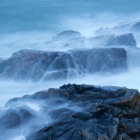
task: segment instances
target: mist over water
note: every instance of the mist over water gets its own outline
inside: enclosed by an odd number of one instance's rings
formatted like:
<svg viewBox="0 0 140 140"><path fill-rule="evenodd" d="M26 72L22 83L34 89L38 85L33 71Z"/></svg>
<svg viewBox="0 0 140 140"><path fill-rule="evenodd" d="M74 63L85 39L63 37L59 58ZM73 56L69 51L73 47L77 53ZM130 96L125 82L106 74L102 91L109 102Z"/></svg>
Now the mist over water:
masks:
<svg viewBox="0 0 140 140"><path fill-rule="evenodd" d="M139 21L139 8L140 2L137 0L132 1L128 0L120 1L122 0L112 1L101 1L95 0L94 2L91 0L82 1L80 0L75 1L55 0L29 0L31 1L23 0L20 1L16 0L7 1L9 0L0 0L0 48L1 46L0 57L5 59L11 56L15 52L23 49L46 50L50 50L52 51L57 50L61 51L59 48L49 47L47 44L56 34L62 31L69 30L73 30L78 31L85 37L91 37L109 33L118 34L130 32L128 30L123 28L120 30L111 30L111 28L126 24L131 24ZM30 82L21 82L21 83L14 81L1 81L0 84L1 104L5 103L7 99L11 98L15 96L21 96L25 94L29 94L33 93L42 89L46 89L52 87L58 87L69 82L74 83L80 83L100 85L108 85L125 86L131 88L135 88L139 89L138 78L139 80L139 61L137 62L134 60L138 58L139 53L133 51L133 53L128 53L129 70L125 72L116 75L110 74L97 74L82 76L76 78L59 81L43 82L34 83ZM137 43L137 47L139 47L139 33L134 33ZM105 28L102 32L96 32L101 28ZM103 46L97 46L95 43L92 47L98 48ZM90 46L87 45L83 46L78 46L83 48L87 48ZM74 49L75 46L68 48L69 49ZM62 50L63 51L68 50L66 49ZM110 30L107 29L110 28Z"/></svg>
<svg viewBox="0 0 140 140"><path fill-rule="evenodd" d="M82 49L97 48L104 48L105 46L99 42L94 41L92 45L88 41L89 38L111 34L120 35L129 33L133 33L133 35L137 43L137 48L135 49L124 46L112 46L118 48L125 48L127 52L127 62L128 66L127 70L116 73L101 72L92 74L90 73L86 73L75 77L58 80L47 80L45 81L41 80L37 81L27 80L23 80L19 81L11 79L0 79L0 111L6 110L5 104L9 100L13 98L20 97L27 94L32 94L36 92L46 90L50 88L58 88L63 85L68 83L83 84L95 85L100 86L117 86L138 89L140 92L140 57L140 51L138 51L140 47L140 30L138 31L131 30L131 26L136 23L140 21L140 9L139 11L140 4L140 0L118 0L114 1L110 0L75 0L68 1L64 0L4 0L0 0L0 60L5 60L10 57L14 53L20 50L25 49L34 50L53 51L66 52L70 50L75 50L78 48ZM64 40L56 43L56 44L51 43L51 42L57 34L63 31L68 31L66 30L71 30L80 32L82 37L86 40L84 45L78 44L72 45L65 47L61 47ZM10 140L22 140L27 132L22 132L25 126L19 129L19 131L13 130L15 134ZM35 112L39 111L43 103L39 102L33 103L26 102L27 107L34 110ZM74 105L76 111L81 109L75 105ZM51 122L52 121L50 118L46 118ZM20 103L18 105L20 106L24 104ZM42 125L43 123L48 120L43 120ZM64 106L69 107L69 104ZM39 120L37 117L35 121Z"/></svg>

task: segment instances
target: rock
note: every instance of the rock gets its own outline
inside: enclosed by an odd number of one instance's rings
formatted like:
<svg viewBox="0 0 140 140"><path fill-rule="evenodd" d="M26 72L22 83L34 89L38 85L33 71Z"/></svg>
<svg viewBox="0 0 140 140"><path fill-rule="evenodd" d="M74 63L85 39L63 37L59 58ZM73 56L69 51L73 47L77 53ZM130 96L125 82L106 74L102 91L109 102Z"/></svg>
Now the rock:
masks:
<svg viewBox="0 0 140 140"><path fill-rule="evenodd" d="M10 109L6 111L2 116L1 118L0 116L0 127L6 128L10 129L15 128L20 125L22 124L20 123L25 123L27 121L32 117L34 116L27 110L23 109L19 109L13 110L15 109Z"/></svg>
<svg viewBox="0 0 140 140"><path fill-rule="evenodd" d="M89 38L87 40L88 45L92 47L97 47L97 48L105 46L108 40L113 36L115 36L110 34L108 35L103 35Z"/></svg>
<svg viewBox="0 0 140 140"><path fill-rule="evenodd" d="M132 124L126 124L125 127L125 133L130 136L136 136L140 134L140 125Z"/></svg>
<svg viewBox="0 0 140 140"><path fill-rule="evenodd" d="M103 47L101 46L107 47L111 47L109 46L113 47L117 47L115 46L119 47L134 48L136 48L137 44L135 39L132 33L128 33L126 34L115 35L111 34L105 35L94 37L88 39L88 42L89 46L96 47Z"/></svg>
<svg viewBox="0 0 140 140"><path fill-rule="evenodd" d="M139 116L140 114L139 110L136 108L139 104L140 98L140 94L137 90L117 87L113 88L98 87L91 85L85 85L67 84L69 85L64 85L57 89L52 88L45 91L41 91L36 93L32 95L26 95L21 98L12 99L8 102L6 106L8 108L13 107L15 109L9 110L5 113L0 112L0 114L4 114L0 119L0 129L3 130L3 128L13 129L21 127L23 123L26 127L30 127L26 130L31 130L31 133L26 134L26 140L41 140L45 139L50 140L97 140L107 140L140 139L140 127L139 123L134 123L134 120L137 120L135 116ZM32 103L33 102L40 103L40 107L39 111L35 111L33 112L27 108L23 107L16 106L16 103L20 105L25 102L25 106L27 101ZM30 122L28 125L28 121Z"/></svg>
<svg viewBox="0 0 140 140"><path fill-rule="evenodd" d="M128 137L128 135L124 133L119 136L119 140L130 140L131 139L129 135Z"/></svg>
<svg viewBox="0 0 140 140"><path fill-rule="evenodd" d="M121 49L115 48L107 48L103 49L97 49L81 50L73 51L72 54L74 58L75 62L78 66L81 69L79 70L85 71L90 73L101 72L114 72L119 70L120 69L126 69L127 65L126 64L126 52L125 50L120 48Z"/></svg>
<svg viewBox="0 0 140 140"><path fill-rule="evenodd" d="M110 140L108 136L105 134L102 135L98 137L100 138L97 140Z"/></svg>
<svg viewBox="0 0 140 140"><path fill-rule="evenodd" d="M45 76L49 77L48 76L46 72L51 73L50 78L54 78L53 76L57 76L56 78L62 78L62 77L67 75L67 74L59 76L61 72L62 69L62 74L64 70L68 70L76 68L75 67L73 60L73 59L69 53L53 52L48 52L29 50L23 50L13 54L11 58L8 59L1 63L0 64L0 73L2 77L7 78L26 80L26 79L39 80L42 78L46 78ZM52 74L53 71L56 71L57 74Z"/></svg>
<svg viewBox="0 0 140 140"><path fill-rule="evenodd" d="M27 50L22 50L13 54L10 58L0 63L0 78L8 79L25 80L31 80L35 81L44 80L48 80L63 79L70 78L89 72L87 73L106 72L117 72L120 70L125 70L127 67L127 60L126 52L124 49L118 48L108 48L104 49L96 49L80 50L76 50L65 52L47 52L43 51Z"/></svg>
<svg viewBox="0 0 140 140"><path fill-rule="evenodd" d="M132 31L138 31L136 32L140 31L140 22L136 22L138 23L133 24L131 28Z"/></svg>
<svg viewBox="0 0 140 140"><path fill-rule="evenodd" d="M115 36L115 35L110 37L106 44L106 46L128 46L130 48L136 48L137 44L136 45L136 41L132 33L127 33L129 34L124 34Z"/></svg>
<svg viewBox="0 0 140 140"><path fill-rule="evenodd" d="M58 34L51 40L50 45L51 46L61 48L59 47L66 48L70 48L71 50L71 47L80 48L85 46L85 38L81 35L82 34L76 31L68 30L66 31L64 31Z"/></svg>
<svg viewBox="0 0 140 140"><path fill-rule="evenodd" d="M4 61L4 59L0 58L0 63Z"/></svg>
<svg viewBox="0 0 140 140"><path fill-rule="evenodd" d="M138 118L134 118L134 123L136 124L140 123L140 119Z"/></svg>
<svg viewBox="0 0 140 140"><path fill-rule="evenodd" d="M39 99L46 100L46 104L49 99L55 100L57 96L60 99L65 99L64 102L68 102L69 101L74 104L76 103L82 110L77 111L63 106L62 108L51 110L50 115L55 119L54 123L49 124L44 127L44 126L40 129L31 135L27 136L27 140L37 140L41 139L60 140L70 140L68 139L77 140L103 140L101 139L108 140L112 140L117 139L124 140L124 139L128 140L135 137L139 138L140 124L133 124L133 117L130 125L129 116L125 115L127 114L128 110L132 110L136 111L137 115L140 115L138 110L136 108L137 104L138 104L140 99L140 95L137 90L135 90L124 88L116 88L116 90L109 90L110 88L104 89L106 88L97 87L90 85L74 85L69 84L63 86L58 89L51 89L47 91L43 92L39 92L33 95L28 96L28 99ZM23 97L24 100L27 97Z"/></svg>

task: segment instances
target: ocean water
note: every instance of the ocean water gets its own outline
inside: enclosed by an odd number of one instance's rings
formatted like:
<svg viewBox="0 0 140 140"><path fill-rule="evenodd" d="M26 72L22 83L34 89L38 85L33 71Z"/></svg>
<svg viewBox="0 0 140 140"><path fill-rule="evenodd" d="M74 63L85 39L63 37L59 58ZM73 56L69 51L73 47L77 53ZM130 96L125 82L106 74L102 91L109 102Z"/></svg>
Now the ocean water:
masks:
<svg viewBox="0 0 140 140"><path fill-rule="evenodd" d="M92 37L104 34L121 34L131 32L128 29L123 27L119 30L114 30L113 27L119 27L122 25L127 25L132 24L136 22L140 22L140 0L0 0L0 58L5 59L9 58L13 53L23 49L45 50L54 51L54 50L65 51L61 48L48 47L47 41L48 42L58 33L66 30L70 30L79 31L85 38ZM104 73L100 74L88 74L84 75L74 78L62 80L48 81L38 81L40 82L25 81L5 80L0 80L0 115L9 108L5 107L5 103L10 99L18 97L21 97L26 94L32 94L39 91L46 90L49 88L58 88L64 84L72 83L79 84L87 84L99 86L116 86L132 88L140 90L140 53L136 50L127 49L127 56L128 70L115 74ZM38 113L39 118L35 121L25 126L23 124L20 128L7 131L3 131L1 135L0 140L25 140L25 136L30 130L27 126L34 126L39 124L42 116L39 113L39 111L41 104L40 102L30 102L26 103L19 103L16 107L24 105L34 110ZM133 32L134 36L137 42L137 47L140 48L140 32ZM50 119L45 116L45 120L49 124ZM75 49L75 46L74 46L69 49ZM81 46L87 48L90 46ZM92 47L98 47L97 45Z"/></svg>
<svg viewBox="0 0 140 140"><path fill-rule="evenodd" d="M62 31L69 30L75 30L81 32L82 36L89 37L96 36L96 31L100 28L110 28L124 24L132 23L140 20L140 9L139 11L140 4L140 0L115 0L117 1L109 0L69 0L71 1L65 0L0 0L0 57L5 59L11 56L11 54L19 50L23 49L50 50L54 51L54 48L47 48L46 42L50 40L52 36ZM125 86L129 88L135 88L140 90L139 83L140 76L139 73L139 65L136 69L132 64L131 67L126 73L122 73L117 75L97 75L95 74L91 76L80 77L76 79L69 79L61 81L55 81L38 83L26 82L27 83L21 82L21 83L14 81L0 81L0 106L4 106L7 100L11 98L21 96L25 94L32 94L37 91L50 88L51 87L58 87L63 84L70 83L80 83L100 85L108 85ZM135 56L135 52L134 54L129 56L134 58L132 59L137 59L139 54ZM140 34L135 34L136 40L140 43L138 35Z"/></svg>
<svg viewBox="0 0 140 140"><path fill-rule="evenodd" d="M61 24L63 20L74 18L78 18L77 19L85 17L89 17L93 19L99 15L102 15L106 13L111 13L129 16L129 14L136 13L140 12L139 11L140 4L139 0L114 0L116 1L108 0L75 0L77 1L71 0L72 1L64 0L12 0L0 0L0 34L4 32L7 33L11 32L24 31L45 31L43 30L50 31L59 31L63 29L62 24Z"/></svg>

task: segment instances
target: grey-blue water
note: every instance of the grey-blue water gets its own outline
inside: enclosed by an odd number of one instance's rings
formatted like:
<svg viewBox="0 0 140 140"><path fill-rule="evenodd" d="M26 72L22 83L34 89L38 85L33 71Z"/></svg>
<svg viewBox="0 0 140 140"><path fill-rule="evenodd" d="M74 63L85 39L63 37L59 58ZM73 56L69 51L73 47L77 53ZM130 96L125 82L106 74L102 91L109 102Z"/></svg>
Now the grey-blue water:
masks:
<svg viewBox="0 0 140 140"><path fill-rule="evenodd" d="M34 31L38 30L57 31L62 30L61 26L60 25L62 20L65 20L65 18L69 18L73 17L77 18L82 17L89 17L93 18L98 14L102 14L106 12L108 12L116 14L128 15L130 14L139 12L140 2L139 0L0 0L0 33L14 32L21 31Z"/></svg>
<svg viewBox="0 0 140 140"><path fill-rule="evenodd" d="M120 30L114 30L111 28L123 24L128 24L136 21L140 21L140 0L0 0L0 60L10 57L12 53L16 52L23 49L46 50L50 49L52 52L56 49L53 47L48 48L48 41L59 32L66 30L73 30L78 31L85 37L92 37L98 35L96 31L100 28L106 28L103 30L103 34L106 34L106 29L109 29L109 33L118 34L123 34L131 30L123 29L123 25ZM57 80L53 81L29 82L22 81L22 82L11 80L0 80L0 110L4 111L10 108L4 108L4 105L8 100L16 97L20 97L26 94L32 94L36 92L50 88L57 88L65 84L71 83L82 84L105 86L111 85L124 87L133 88L140 90L139 82L140 76L140 61L139 57L140 53L135 50L128 52L129 59L128 61L129 67L126 72L122 72L115 74L109 74L105 75L101 74L91 74L93 75L86 74L83 76L72 79ZM28 132L28 128L23 126L19 129L14 129L10 132L6 130L1 136L0 140L25 140L24 136L25 137ZM26 103L27 102L19 104L19 107L25 105L34 110L37 111L40 109L40 104L32 102ZM140 47L140 32L132 32L137 42L137 47ZM58 46L56 50L62 51L62 48ZM8 139L3 139L2 135L8 137ZM69 49L75 49L75 45L74 45ZM90 47L87 45L79 47ZM96 43L92 46L95 47ZM39 122L37 121L35 124Z"/></svg>

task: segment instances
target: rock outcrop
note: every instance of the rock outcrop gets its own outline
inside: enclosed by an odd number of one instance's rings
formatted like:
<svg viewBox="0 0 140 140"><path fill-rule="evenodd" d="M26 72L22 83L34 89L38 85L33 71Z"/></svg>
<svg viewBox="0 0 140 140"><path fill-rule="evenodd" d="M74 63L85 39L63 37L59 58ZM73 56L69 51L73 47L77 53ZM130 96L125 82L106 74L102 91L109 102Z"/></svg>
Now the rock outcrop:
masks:
<svg viewBox="0 0 140 140"><path fill-rule="evenodd" d="M95 46L99 46L100 48L100 46L111 47L109 46L114 47L118 47L122 46L120 47L132 48L136 48L137 46L136 40L135 39L132 33L126 33L128 34L114 35L105 35L89 38L88 41L89 45Z"/></svg>
<svg viewBox="0 0 140 140"><path fill-rule="evenodd" d="M107 42L106 46L127 46L131 48L136 48L137 44L136 45L136 41L132 33L128 33L128 34L119 35L115 36L112 36Z"/></svg>
<svg viewBox="0 0 140 140"><path fill-rule="evenodd" d="M74 85L68 84L70 85L64 85L58 89L50 89L46 91L42 91L31 95L27 95L22 98L19 98L11 100L7 103L8 106L12 106L12 104L20 101L31 100L38 101L43 101L44 107L40 110L42 111L52 118L52 122L47 124L41 128L31 133L27 136L27 140L45 140L43 139L50 140L118 140L131 139L138 140L140 137L140 93L136 90L124 88L114 87L97 87L90 85L78 85L72 84ZM48 106L48 102L52 106L50 109ZM70 103L68 106L64 105Z"/></svg>
<svg viewBox="0 0 140 140"><path fill-rule="evenodd" d="M13 54L10 58L0 63L0 78L7 78L19 80L33 80L37 81L42 79L43 80L58 79L62 79L70 77L73 77L77 75L86 73L105 72L114 72L121 69L122 70L126 69L127 65L126 58L127 60L126 52L124 49L118 48L106 48L102 49L92 49L78 50L74 50L66 52L47 52L43 51L27 50L22 50Z"/></svg>

